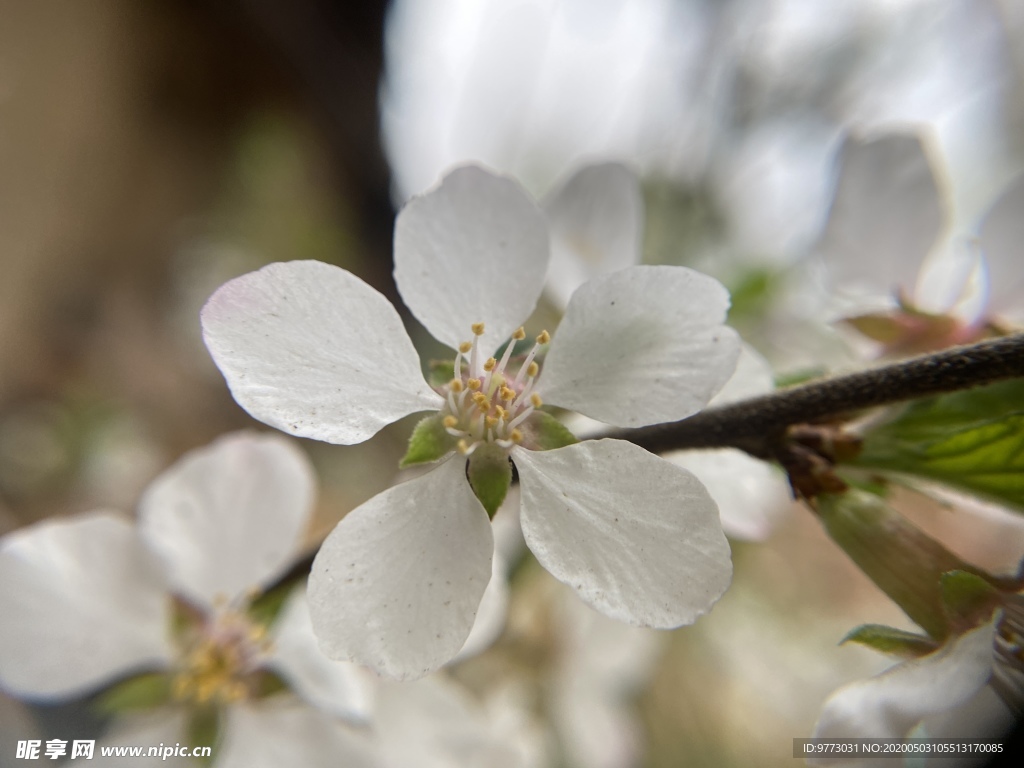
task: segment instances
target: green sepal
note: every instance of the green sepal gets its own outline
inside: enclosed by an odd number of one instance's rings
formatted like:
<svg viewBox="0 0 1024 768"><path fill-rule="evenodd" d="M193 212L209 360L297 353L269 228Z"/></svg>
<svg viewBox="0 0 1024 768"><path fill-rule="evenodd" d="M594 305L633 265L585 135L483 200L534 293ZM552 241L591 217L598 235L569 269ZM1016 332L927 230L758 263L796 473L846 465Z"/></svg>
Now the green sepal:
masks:
<svg viewBox="0 0 1024 768"><path fill-rule="evenodd" d="M862 452L851 462L855 465L883 472L896 472L927 478L1010 505L1019 512L1024 512L1024 380L1016 379L970 390L917 401L897 411L893 418L865 433Z"/></svg>
<svg viewBox="0 0 1024 768"><path fill-rule="evenodd" d="M149 710L165 704L172 699L172 690L171 677L166 673L154 673L136 675L115 684L98 695L94 703L95 709L102 714L115 714Z"/></svg>
<svg viewBox="0 0 1024 768"><path fill-rule="evenodd" d="M506 451L493 443L484 443L479 445L468 458L467 475L474 493L492 519L505 498L512 481L512 466Z"/></svg>
<svg viewBox="0 0 1024 768"><path fill-rule="evenodd" d="M261 594L252 601L247 612L250 619L255 623L269 628L274 624L292 591L296 586L296 580L292 579L280 584Z"/></svg>
<svg viewBox="0 0 1024 768"><path fill-rule="evenodd" d="M252 685L253 697L259 699L273 695L277 693L289 690L287 682L279 675L275 672L269 669L262 669L257 672Z"/></svg>
<svg viewBox="0 0 1024 768"><path fill-rule="evenodd" d="M524 434L523 445L532 450L545 451L559 448L579 442L569 429L557 419L544 411L535 410L523 424L521 429Z"/></svg>
<svg viewBox="0 0 1024 768"><path fill-rule="evenodd" d="M198 758L203 765L213 765L218 753L220 730L222 713L219 708L212 706L203 706L190 710L186 727L186 734L189 742L193 747L211 747L211 756Z"/></svg>
<svg viewBox="0 0 1024 768"><path fill-rule="evenodd" d="M427 380L432 387L439 388L443 387L449 384L454 377L454 359L448 359L446 360L431 360L428 365Z"/></svg>
<svg viewBox="0 0 1024 768"><path fill-rule="evenodd" d="M993 612L1002 602L1000 592L981 576L965 571L951 571L941 576L940 585L942 600L952 622L964 628L976 626L987 621Z"/></svg>
<svg viewBox="0 0 1024 768"><path fill-rule="evenodd" d="M839 643L843 644L849 642L860 644L879 652L905 659L914 659L934 651L940 646L929 637L879 624L864 624L850 631Z"/></svg>
<svg viewBox="0 0 1024 768"><path fill-rule="evenodd" d="M404 468L413 465L437 461L455 449L457 440L445 430L442 414L435 414L424 418L415 427L410 437L407 451L400 462L400 467Z"/></svg>

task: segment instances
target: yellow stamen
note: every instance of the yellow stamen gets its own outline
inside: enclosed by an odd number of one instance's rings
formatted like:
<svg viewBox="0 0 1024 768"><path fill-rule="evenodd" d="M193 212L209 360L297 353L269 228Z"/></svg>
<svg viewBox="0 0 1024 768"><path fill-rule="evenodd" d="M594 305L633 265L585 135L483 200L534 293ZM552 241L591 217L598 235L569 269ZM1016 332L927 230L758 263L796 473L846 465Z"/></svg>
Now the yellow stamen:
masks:
<svg viewBox="0 0 1024 768"><path fill-rule="evenodd" d="M515 397L515 392L510 388L506 386L502 386L500 389L500 396L501 400L506 401L512 401Z"/></svg>
<svg viewBox="0 0 1024 768"><path fill-rule="evenodd" d="M464 454L468 453L469 447L468 442L464 439L460 439L457 443L457 448L460 454Z"/></svg>
<svg viewBox="0 0 1024 768"><path fill-rule="evenodd" d="M531 362L527 368L527 375L531 377L536 377L539 372L539 365L535 362Z"/></svg>
<svg viewBox="0 0 1024 768"><path fill-rule="evenodd" d="M549 333L544 329L536 338L536 343L543 345L549 343L551 338Z"/></svg>
<svg viewBox="0 0 1024 768"><path fill-rule="evenodd" d="M451 392L458 393L463 391L464 387L463 382L459 379L452 379L449 384L449 388Z"/></svg>
<svg viewBox="0 0 1024 768"><path fill-rule="evenodd" d="M475 391L479 390L482 385L481 380L476 378L470 378L467 382L467 386L471 391Z"/></svg>
<svg viewBox="0 0 1024 768"><path fill-rule="evenodd" d="M520 327L513 333L512 338L517 341L521 340L525 338L525 329L522 327Z"/></svg>
<svg viewBox="0 0 1024 768"><path fill-rule="evenodd" d="M489 372L493 370L496 365L497 361L494 357L489 357L485 362L483 366L484 370Z"/></svg>
<svg viewBox="0 0 1024 768"><path fill-rule="evenodd" d="M502 420L507 420L508 416L508 412L500 405L494 405L494 411L497 417Z"/></svg>
<svg viewBox="0 0 1024 768"><path fill-rule="evenodd" d="M452 415L446 415L443 420L443 427L450 429L456 427L458 423L458 419Z"/></svg>
<svg viewBox="0 0 1024 768"><path fill-rule="evenodd" d="M517 427L510 432L509 438L515 443L520 443L523 438L523 434Z"/></svg>
<svg viewBox="0 0 1024 768"><path fill-rule="evenodd" d="M499 419L493 416L487 416L485 419L485 423L487 428L494 428L498 423Z"/></svg>
<svg viewBox="0 0 1024 768"><path fill-rule="evenodd" d="M472 396L472 400L478 407L482 409L486 409L489 401L487 397L484 393L480 392L475 392Z"/></svg>
<svg viewBox="0 0 1024 768"><path fill-rule="evenodd" d="M471 351L472 347L472 343L467 341L468 342L463 342L458 346L459 351L463 354L467 354Z"/></svg>
<svg viewBox="0 0 1024 768"><path fill-rule="evenodd" d="M531 402L535 408L539 408L544 404L541 398L538 393L533 393L530 397Z"/></svg>
<svg viewBox="0 0 1024 768"><path fill-rule="evenodd" d="M485 324L481 322L479 323L475 323L471 325L471 329L474 335L479 336L484 334L485 328Z"/></svg>

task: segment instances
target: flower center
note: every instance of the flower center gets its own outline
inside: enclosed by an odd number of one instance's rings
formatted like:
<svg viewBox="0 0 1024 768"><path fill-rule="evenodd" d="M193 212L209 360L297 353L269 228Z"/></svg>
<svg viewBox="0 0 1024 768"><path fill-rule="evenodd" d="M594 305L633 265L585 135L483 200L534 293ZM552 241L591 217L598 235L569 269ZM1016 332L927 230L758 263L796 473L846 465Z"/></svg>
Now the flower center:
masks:
<svg viewBox="0 0 1024 768"><path fill-rule="evenodd" d="M458 438L458 451L468 456L482 443L494 443L506 449L522 441L523 435L519 427L543 402L533 388L541 366L534 360L541 347L551 341L548 332L543 330L536 338L534 346L521 362L515 372L509 370L515 343L525 338L525 331L520 326L506 345L500 361L492 356L484 359L479 349L479 338L484 332L484 323L472 325L473 341L460 343L454 365L454 375L445 390L446 404L442 411L444 427L449 434Z"/></svg>
<svg viewBox="0 0 1024 768"><path fill-rule="evenodd" d="M173 695L179 700L200 704L226 704L248 698L253 692L254 676L271 647L266 637L266 626L254 623L242 613L224 609L197 628L186 641L181 665L173 680Z"/></svg>

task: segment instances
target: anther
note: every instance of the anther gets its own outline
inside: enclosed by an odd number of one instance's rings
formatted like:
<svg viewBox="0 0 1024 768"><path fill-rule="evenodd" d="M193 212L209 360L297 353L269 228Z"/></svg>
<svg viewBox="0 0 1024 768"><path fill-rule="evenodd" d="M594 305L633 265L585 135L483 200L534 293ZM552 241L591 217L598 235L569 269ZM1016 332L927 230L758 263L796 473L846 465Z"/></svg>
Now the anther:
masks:
<svg viewBox="0 0 1024 768"><path fill-rule="evenodd" d="M471 329L474 335L479 336L483 335L485 331L485 324L481 322L479 323L475 323L471 325Z"/></svg>
<svg viewBox="0 0 1024 768"><path fill-rule="evenodd" d="M477 378L471 378L467 381L466 385L470 391L475 391L479 390L482 384L481 380Z"/></svg>
<svg viewBox="0 0 1024 768"><path fill-rule="evenodd" d="M467 354L471 351L472 347L472 343L467 341L461 343L458 348L458 351L463 354Z"/></svg>
<svg viewBox="0 0 1024 768"><path fill-rule="evenodd" d="M489 403L488 399L484 393L480 392L475 392L472 396L473 402L480 408L486 408Z"/></svg>
<svg viewBox="0 0 1024 768"><path fill-rule="evenodd" d="M447 429L451 429L456 427L458 423L458 419L453 415L446 415L443 420L443 426Z"/></svg>
<svg viewBox="0 0 1024 768"><path fill-rule="evenodd" d="M544 329L536 338L536 343L542 345L549 343L551 338L550 334Z"/></svg>
<svg viewBox="0 0 1024 768"><path fill-rule="evenodd" d="M539 365L533 360L527 367L527 375L530 377L536 377L539 372Z"/></svg>
<svg viewBox="0 0 1024 768"><path fill-rule="evenodd" d="M457 393L462 392L464 387L463 383L461 379L452 379L449 385L449 391Z"/></svg>
<svg viewBox="0 0 1024 768"><path fill-rule="evenodd" d="M465 439L460 439L457 443L457 449L459 453L464 455L468 454L469 450L469 445Z"/></svg>
<svg viewBox="0 0 1024 768"><path fill-rule="evenodd" d="M500 397L502 401L512 401L515 397L515 392L510 388L506 386L502 386L500 389Z"/></svg>
<svg viewBox="0 0 1024 768"><path fill-rule="evenodd" d="M543 404L542 398L536 393L530 394L530 400L535 408L540 408Z"/></svg>
<svg viewBox="0 0 1024 768"><path fill-rule="evenodd" d="M522 432L518 429L513 429L509 435L509 439L518 444L522 441L523 437Z"/></svg>
<svg viewBox="0 0 1024 768"><path fill-rule="evenodd" d="M499 420L497 417L491 416L487 416L485 419L485 423L488 429L493 429L498 424Z"/></svg>
<svg viewBox="0 0 1024 768"><path fill-rule="evenodd" d="M513 334L512 337L514 340L519 341L525 338L525 330L523 327L519 327Z"/></svg>
<svg viewBox="0 0 1024 768"><path fill-rule="evenodd" d="M493 357L489 357L484 363L483 367L485 371L489 372L493 370L497 364L497 360Z"/></svg>

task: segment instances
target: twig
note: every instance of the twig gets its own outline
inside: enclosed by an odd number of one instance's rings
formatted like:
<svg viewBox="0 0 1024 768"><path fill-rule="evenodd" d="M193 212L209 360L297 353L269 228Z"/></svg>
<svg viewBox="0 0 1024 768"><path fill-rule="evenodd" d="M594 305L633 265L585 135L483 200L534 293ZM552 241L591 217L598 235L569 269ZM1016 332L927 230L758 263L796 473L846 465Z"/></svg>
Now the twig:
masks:
<svg viewBox="0 0 1024 768"><path fill-rule="evenodd" d="M656 453L679 449L735 447L762 458L771 458L787 429L792 425L836 420L863 409L972 388L1006 379L1024 376L1024 334L1016 334L917 357L878 368L806 383L758 397L708 409L682 421L631 430L618 430L605 436L629 441Z"/></svg>

